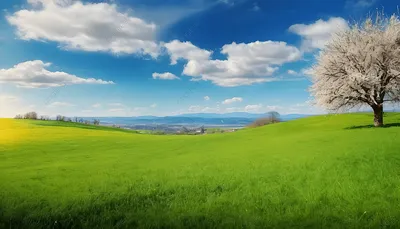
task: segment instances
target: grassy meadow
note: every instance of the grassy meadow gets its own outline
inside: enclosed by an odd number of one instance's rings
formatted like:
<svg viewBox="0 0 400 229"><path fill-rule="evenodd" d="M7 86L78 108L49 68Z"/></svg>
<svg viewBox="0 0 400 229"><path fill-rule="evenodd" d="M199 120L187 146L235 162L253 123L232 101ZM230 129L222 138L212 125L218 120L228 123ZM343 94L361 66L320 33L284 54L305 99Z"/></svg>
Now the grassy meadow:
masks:
<svg viewBox="0 0 400 229"><path fill-rule="evenodd" d="M369 128L373 120L372 114L353 114L317 116L251 129L245 129L232 133L191 136L158 135L138 134L132 131L49 121L35 121L0 119L0 228L400 228L400 113L387 113L385 117L386 128Z"/></svg>

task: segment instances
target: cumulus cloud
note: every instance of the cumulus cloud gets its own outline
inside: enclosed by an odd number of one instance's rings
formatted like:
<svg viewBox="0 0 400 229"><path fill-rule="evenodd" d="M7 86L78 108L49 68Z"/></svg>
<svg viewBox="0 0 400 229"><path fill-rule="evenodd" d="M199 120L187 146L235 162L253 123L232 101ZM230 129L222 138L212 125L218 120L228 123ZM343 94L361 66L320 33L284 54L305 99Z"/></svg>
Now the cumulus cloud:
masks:
<svg viewBox="0 0 400 229"><path fill-rule="evenodd" d="M376 3L377 0L347 0L345 6L345 8L351 8L357 10L371 7L372 6Z"/></svg>
<svg viewBox="0 0 400 229"><path fill-rule="evenodd" d="M48 105L50 107L69 107L74 106L73 104L65 102L54 102Z"/></svg>
<svg viewBox="0 0 400 229"><path fill-rule="evenodd" d="M49 41L57 42L61 48L69 50L80 50L94 52L108 52L116 54L148 54L155 58L159 55L160 47L155 41L157 27L154 23L149 23L137 17L132 16L128 13L120 12L115 4L101 3L84 3L80 1L72 0L27 0L35 8L31 9L24 9L6 17L10 24L16 27L17 36L21 39L26 40Z"/></svg>
<svg viewBox="0 0 400 229"><path fill-rule="evenodd" d="M169 72L164 72L166 73L153 73L152 75L153 79L169 80L173 80L180 79L180 78L173 74Z"/></svg>
<svg viewBox="0 0 400 229"><path fill-rule="evenodd" d="M234 98L224 100L224 101L221 103L225 105L230 104L237 102L242 102L243 100L243 98L239 97L232 97Z"/></svg>
<svg viewBox="0 0 400 229"><path fill-rule="evenodd" d="M254 3L252 8L253 9L251 10L256 12L260 10L261 9L258 5L257 3Z"/></svg>
<svg viewBox="0 0 400 229"><path fill-rule="evenodd" d="M204 99L205 101L209 101L210 99L210 97L209 96L205 96Z"/></svg>
<svg viewBox="0 0 400 229"><path fill-rule="evenodd" d="M115 113L116 112L122 112L126 110L123 108L114 108L110 109L107 111Z"/></svg>
<svg viewBox="0 0 400 229"><path fill-rule="evenodd" d="M306 75L307 76L312 76L313 72L313 68L311 67L307 68L305 68L301 70L302 74Z"/></svg>
<svg viewBox="0 0 400 229"><path fill-rule="evenodd" d="M166 49L169 55L170 55L171 63L173 65L177 64L177 61L181 59L187 60L191 60L204 61L209 59L212 53L211 51L201 49L197 47L190 42L183 42L176 40L174 40L170 42L163 45Z"/></svg>
<svg viewBox="0 0 400 229"><path fill-rule="evenodd" d="M68 85L79 84L115 84L111 81L104 81L100 79L89 78L87 79L63 72L53 72L46 69L52 63L45 63L40 60L34 60L20 63L8 69L0 69L0 83L11 83L15 84L20 87L33 88L41 88L56 87Z"/></svg>
<svg viewBox="0 0 400 229"><path fill-rule="evenodd" d="M253 105L249 105L245 106L244 110L247 112L256 112L260 111L260 110L263 106L260 104L257 104Z"/></svg>
<svg viewBox="0 0 400 229"><path fill-rule="evenodd" d="M155 104L150 105L151 108L156 108L157 106L157 104L153 103Z"/></svg>
<svg viewBox="0 0 400 229"><path fill-rule="evenodd" d="M288 70L287 73L291 75L297 75L298 73L296 71L292 70Z"/></svg>
<svg viewBox="0 0 400 229"><path fill-rule="evenodd" d="M229 6L231 6L235 5L235 1L233 0L218 0L219 3L225 4Z"/></svg>
<svg viewBox="0 0 400 229"><path fill-rule="evenodd" d="M93 104L92 107L95 108L100 108L102 105L99 103L95 103L97 104Z"/></svg>
<svg viewBox="0 0 400 229"><path fill-rule="evenodd" d="M332 17L326 21L322 20L323 19L318 20L314 23L310 24L296 24L289 27L289 31L298 35L303 38L303 42L302 47L304 51L311 51L314 49L323 49L324 47L331 38L333 34L342 30L345 30L349 28L348 23L343 18L337 17Z"/></svg>
<svg viewBox="0 0 400 229"><path fill-rule="evenodd" d="M261 113L273 111L277 111L278 109L282 109L282 107L280 106L264 106L261 104L251 104L243 107L230 107L225 109L226 112L242 112L257 113Z"/></svg>
<svg viewBox="0 0 400 229"><path fill-rule="evenodd" d="M214 112L218 113L220 112L220 108L218 106L216 107L205 107L197 105L193 105L188 108L188 112L193 113L205 112L206 113Z"/></svg>
<svg viewBox="0 0 400 229"><path fill-rule="evenodd" d="M238 112L259 113L264 113L274 111L280 111L285 108L281 106L273 105L265 106L261 104L248 104L250 105L231 107L223 107L217 106L219 105L213 107L205 106L194 105L189 107L187 111L190 113L198 113L202 112L207 113L225 113ZM186 113L183 111L179 112L182 113Z"/></svg>
<svg viewBox="0 0 400 229"><path fill-rule="evenodd" d="M195 80L201 80L210 81L217 85L225 87L232 87L244 85L248 85L276 80L275 78L271 77L279 68L277 67L285 63L296 61L301 57L301 53L296 47L288 45L284 42L267 41L263 42L258 41L250 43L234 43L222 46L221 53L227 56L226 60L218 60L205 59L205 55L201 58L192 59L188 57L188 61L184 68L183 73L188 76L194 77Z"/></svg>
<svg viewBox="0 0 400 229"><path fill-rule="evenodd" d="M202 107L197 105L193 105L189 107L188 110L190 112L200 112L202 109Z"/></svg>
<svg viewBox="0 0 400 229"><path fill-rule="evenodd" d="M124 107L125 105L121 103L109 103L108 106L119 107Z"/></svg>

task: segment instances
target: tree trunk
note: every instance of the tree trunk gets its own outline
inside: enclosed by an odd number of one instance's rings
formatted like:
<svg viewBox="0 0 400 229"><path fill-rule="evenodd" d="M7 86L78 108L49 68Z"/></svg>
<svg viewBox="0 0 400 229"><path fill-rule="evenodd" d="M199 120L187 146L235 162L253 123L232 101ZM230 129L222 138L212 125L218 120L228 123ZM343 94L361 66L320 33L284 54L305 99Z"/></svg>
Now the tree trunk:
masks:
<svg viewBox="0 0 400 229"><path fill-rule="evenodd" d="M377 105L372 106L374 113L374 126L377 127L382 127L383 125L383 105L381 104Z"/></svg>

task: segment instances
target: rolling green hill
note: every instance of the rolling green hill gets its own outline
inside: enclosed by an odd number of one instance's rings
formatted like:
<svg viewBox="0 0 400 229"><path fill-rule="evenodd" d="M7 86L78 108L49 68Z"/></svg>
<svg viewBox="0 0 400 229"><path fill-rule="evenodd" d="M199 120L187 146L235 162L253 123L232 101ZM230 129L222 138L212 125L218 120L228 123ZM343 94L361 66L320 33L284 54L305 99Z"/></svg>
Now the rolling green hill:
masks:
<svg viewBox="0 0 400 229"><path fill-rule="evenodd" d="M388 113L385 118L386 128L370 128L373 119L371 114L352 114L311 117L253 129L246 129L233 133L196 136L168 136L147 135L107 128L53 122L0 119L0 228L292 228L317 227L321 228L400 227L400 113Z"/></svg>

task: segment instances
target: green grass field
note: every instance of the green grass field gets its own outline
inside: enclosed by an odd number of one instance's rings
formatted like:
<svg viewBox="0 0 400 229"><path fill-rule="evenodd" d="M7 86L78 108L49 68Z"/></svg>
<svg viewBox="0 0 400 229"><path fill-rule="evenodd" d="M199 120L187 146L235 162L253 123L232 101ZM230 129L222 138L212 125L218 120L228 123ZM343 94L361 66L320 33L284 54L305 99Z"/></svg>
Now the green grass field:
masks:
<svg viewBox="0 0 400 229"><path fill-rule="evenodd" d="M149 135L107 128L53 122L0 119L0 228L366 228L400 228L400 114L390 113L385 116L386 128L368 128L373 119L372 114L352 114L311 117L233 133L197 136Z"/></svg>

